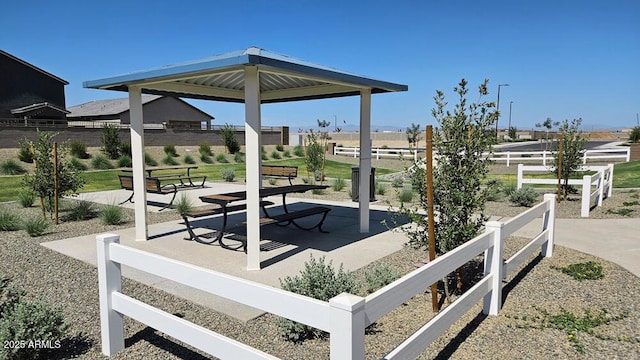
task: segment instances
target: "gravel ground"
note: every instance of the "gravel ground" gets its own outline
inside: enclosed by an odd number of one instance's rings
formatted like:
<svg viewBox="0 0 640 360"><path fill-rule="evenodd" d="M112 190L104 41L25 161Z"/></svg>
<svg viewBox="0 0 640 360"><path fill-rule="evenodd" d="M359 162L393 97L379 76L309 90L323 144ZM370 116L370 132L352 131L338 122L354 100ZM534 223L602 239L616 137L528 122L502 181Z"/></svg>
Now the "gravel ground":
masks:
<svg viewBox="0 0 640 360"><path fill-rule="evenodd" d="M640 359L640 306L640 282L638 278L616 265L591 256L558 246L552 258L542 259L534 256L505 281L505 306L498 316L483 317L479 303L431 345L419 358L538 359L558 358L569 359ZM3 232L0 241L0 275L11 278L13 284L24 289L28 297L44 298L64 311L71 335L63 343L59 358L101 359L97 279L97 270L91 266L40 246L42 242L133 226L133 213L127 210L125 224L118 226L103 226L98 219L79 222L63 222L43 237L31 238L23 231ZM140 300L279 357L289 359L328 359L329 346L327 339L313 339L300 344L287 343L278 334L275 316L269 314L245 323L128 279L123 279L123 291ZM374 330L366 334L367 359L378 359L433 317L429 292L419 295L380 320ZM114 359L180 358L187 359L210 358L137 322L127 319L125 323L126 349ZM556 315L562 308L581 317L585 311L595 312L605 308L611 316L624 315L622 319L595 328L591 334L579 332L574 336L584 347L584 355L575 350L565 331L540 327L535 318L545 311ZM616 191L603 207L592 211L590 216L596 218L614 218L623 216L610 213L609 209L632 208L631 217L640 218L640 206L622 204L635 201L638 192ZM605 279L578 282L554 268L590 260L598 261L604 268ZM425 258L423 252L407 248L380 260L403 274L415 269L415 263ZM487 206L487 215L513 216L525 210L505 202L490 202ZM579 204L576 200L560 203L558 217L579 217ZM150 214L150 223L175 220L177 215L171 212ZM325 194L308 196L335 199L348 199L347 189L338 192L328 189ZM0 205L25 217L37 212L36 208L20 209L16 203ZM507 256L514 253L524 239L513 238L505 245ZM394 203L394 192L390 189L382 199ZM355 272L362 278L368 267Z"/></svg>

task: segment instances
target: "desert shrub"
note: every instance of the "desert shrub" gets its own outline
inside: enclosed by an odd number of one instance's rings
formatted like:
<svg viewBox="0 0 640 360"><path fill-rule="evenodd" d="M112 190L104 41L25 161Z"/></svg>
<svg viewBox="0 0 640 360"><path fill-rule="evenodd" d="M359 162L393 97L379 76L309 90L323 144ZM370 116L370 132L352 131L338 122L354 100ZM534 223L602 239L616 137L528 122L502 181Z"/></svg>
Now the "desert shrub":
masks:
<svg viewBox="0 0 640 360"><path fill-rule="evenodd" d="M268 157L266 153L262 152L261 155L261 159L264 161L268 160Z"/></svg>
<svg viewBox="0 0 640 360"><path fill-rule="evenodd" d="M26 173L26 170L16 161L12 159L8 159L0 163L0 173L4 174L5 175L17 175Z"/></svg>
<svg viewBox="0 0 640 360"><path fill-rule="evenodd" d="M72 204L69 210L69 214L67 216L68 220L75 221L86 220L95 217L96 211L94 203L86 200L75 200Z"/></svg>
<svg viewBox="0 0 640 360"><path fill-rule="evenodd" d="M32 237L37 237L43 235L49 226L49 221L41 216L36 216L28 218L24 222L23 227L26 232Z"/></svg>
<svg viewBox="0 0 640 360"><path fill-rule="evenodd" d="M20 161L27 163L33 163L33 157L34 155L31 149L31 146L29 141L25 139L20 139L19 141L18 139L19 150L18 157Z"/></svg>
<svg viewBox="0 0 640 360"><path fill-rule="evenodd" d="M293 150L294 155L299 157L303 157L305 156L304 149L301 145L296 145Z"/></svg>
<svg viewBox="0 0 640 360"><path fill-rule="evenodd" d="M270 178L268 181L269 184L273 186L277 185L278 181L278 179L274 178Z"/></svg>
<svg viewBox="0 0 640 360"><path fill-rule="evenodd" d="M637 143L640 142L640 126L637 126L633 128L629 136L629 141L633 143Z"/></svg>
<svg viewBox="0 0 640 360"><path fill-rule="evenodd" d="M102 151L111 159L117 159L120 154L121 145L122 145L118 135L118 126L111 124L105 124L102 130L101 141L103 145Z"/></svg>
<svg viewBox="0 0 640 360"><path fill-rule="evenodd" d="M586 280L596 280L604 278L603 270L602 266L597 262L593 261L589 261L584 263L577 263L571 264L565 267L555 268L563 273L568 275L579 281Z"/></svg>
<svg viewBox="0 0 640 360"><path fill-rule="evenodd" d="M281 289L291 292L311 297L322 301L326 301L344 292L350 293L354 294L358 292L358 286L353 274L344 271L341 264L337 272L336 272L330 260L327 264L323 256L317 260L312 255L310 260L305 263L305 267L298 276L290 277L286 277L280 280ZM297 342L310 338L323 336L324 333L320 330L282 318L277 322L281 335L290 341Z"/></svg>
<svg viewBox="0 0 640 360"><path fill-rule="evenodd" d="M234 154L234 161L237 163L244 163L245 161L243 154L239 152L238 152Z"/></svg>
<svg viewBox="0 0 640 360"><path fill-rule="evenodd" d="M402 177L394 177L392 180L392 184L391 182L392 187L397 188L399 188L403 186L404 181Z"/></svg>
<svg viewBox="0 0 640 360"><path fill-rule="evenodd" d="M340 191L346 186L346 182L344 179L340 178L336 178L335 180L334 178L332 185L332 189L335 191Z"/></svg>
<svg viewBox="0 0 640 360"><path fill-rule="evenodd" d="M78 158L83 159L87 159L91 156L87 153L86 149L87 150L86 144L82 141L77 139L75 139L69 142L69 150L70 154Z"/></svg>
<svg viewBox="0 0 640 360"><path fill-rule="evenodd" d="M120 150L120 154L129 156L130 158L132 155L131 143L121 143L119 148Z"/></svg>
<svg viewBox="0 0 640 360"><path fill-rule="evenodd" d="M503 186L503 193L507 196L511 196L511 194L517 190L517 185L514 183L510 183L510 184Z"/></svg>
<svg viewBox="0 0 640 360"><path fill-rule="evenodd" d="M192 156L188 154L186 154L183 159L184 163L187 164L195 164L196 162Z"/></svg>
<svg viewBox="0 0 640 360"><path fill-rule="evenodd" d="M21 220L19 216L7 210L1 209L0 212L0 231L15 231L21 229Z"/></svg>
<svg viewBox="0 0 640 360"><path fill-rule="evenodd" d="M233 169L222 169L221 172L221 176L224 181L229 182L233 182L235 178L235 173Z"/></svg>
<svg viewBox="0 0 640 360"><path fill-rule="evenodd" d="M164 153L168 156L175 157L179 156L178 155L176 149L174 145L165 145L163 148Z"/></svg>
<svg viewBox="0 0 640 360"><path fill-rule="evenodd" d="M104 206L100 213L100 218L104 225L118 225L122 223L124 218L124 214L122 208L114 204L111 204Z"/></svg>
<svg viewBox="0 0 640 360"><path fill-rule="evenodd" d="M500 179L494 178L488 180L486 185L487 187L487 193L486 191L487 197L485 198L489 201L495 201L499 200L502 196L503 186L502 180Z"/></svg>
<svg viewBox="0 0 640 360"><path fill-rule="evenodd" d="M375 193L379 195L385 195L386 193L386 186L384 183L380 182L376 182L375 185Z"/></svg>
<svg viewBox="0 0 640 360"><path fill-rule="evenodd" d="M227 163L229 162L224 154L221 153L216 156L216 161L220 163Z"/></svg>
<svg viewBox="0 0 640 360"><path fill-rule="evenodd" d="M377 264L371 269L365 273L365 290L368 295L387 285L394 281L400 277L400 273L392 268L386 263L380 263L382 264Z"/></svg>
<svg viewBox="0 0 640 360"><path fill-rule="evenodd" d="M83 171L87 170L87 166L79 159L76 157L71 157L69 160L69 166L78 171Z"/></svg>
<svg viewBox="0 0 640 360"><path fill-rule="evenodd" d="M234 154L240 151L240 147L239 142L236 137L236 132L234 126L229 124L225 124L223 128L222 128L220 132L224 142L225 146L230 154Z"/></svg>
<svg viewBox="0 0 640 360"><path fill-rule="evenodd" d="M194 208L194 206L192 202L185 193L181 193L181 195L178 199L174 204L174 208L178 214L182 214L181 215L190 211Z"/></svg>
<svg viewBox="0 0 640 360"><path fill-rule="evenodd" d="M25 188L18 193L18 202L22 207L27 208L32 206L34 201L36 197L34 193L31 189Z"/></svg>
<svg viewBox="0 0 640 360"><path fill-rule="evenodd" d="M398 194L398 200L402 203L411 202L413 198L413 190L410 188L403 188Z"/></svg>
<svg viewBox="0 0 640 360"><path fill-rule="evenodd" d="M60 344L61 339L66 337L68 327L64 321L63 311L52 307L43 300L35 301L26 300L23 296L24 291L9 289L7 279L0 278L0 314L0 344L25 343L36 340L44 342L51 342L54 346ZM0 350L0 359L38 359L49 358L48 349L43 349L33 346L2 346Z"/></svg>
<svg viewBox="0 0 640 360"><path fill-rule="evenodd" d="M157 166L158 164L156 160L149 154L145 152L145 158L144 160L146 165L149 166Z"/></svg>
<svg viewBox="0 0 640 360"><path fill-rule="evenodd" d="M272 151L271 156L272 159L281 159L281 155L277 150L273 150L275 151Z"/></svg>
<svg viewBox="0 0 640 360"><path fill-rule="evenodd" d="M118 167L131 167L132 165L132 160L130 156L125 154L119 158L117 163Z"/></svg>
<svg viewBox="0 0 640 360"><path fill-rule="evenodd" d="M204 163L208 164L212 164L213 162L213 160L210 155L204 154L206 153L201 153L200 156L200 160Z"/></svg>
<svg viewBox="0 0 640 360"><path fill-rule="evenodd" d="M162 160L162 163L166 165L178 165L178 163L174 158L172 155L167 154Z"/></svg>
<svg viewBox="0 0 640 360"><path fill-rule="evenodd" d="M538 195L534 189L530 187L522 187L522 188L515 190L509 197L510 202L516 205L521 206L530 207L536 202Z"/></svg>
<svg viewBox="0 0 640 360"><path fill-rule="evenodd" d="M91 165L93 168L98 170L113 169L114 167L111 162L108 158L101 154L96 154L91 161Z"/></svg>
<svg viewBox="0 0 640 360"><path fill-rule="evenodd" d="M284 146L280 144L279 144L277 145L276 146L276 150L281 152L284 151Z"/></svg>
<svg viewBox="0 0 640 360"><path fill-rule="evenodd" d="M206 142L201 142L199 145L199 152L200 154L204 154L210 156L214 155L213 154L211 150L211 146Z"/></svg>
<svg viewBox="0 0 640 360"><path fill-rule="evenodd" d="M283 153L283 157L287 158L291 158L291 156L292 156L290 151L289 150L285 150Z"/></svg>

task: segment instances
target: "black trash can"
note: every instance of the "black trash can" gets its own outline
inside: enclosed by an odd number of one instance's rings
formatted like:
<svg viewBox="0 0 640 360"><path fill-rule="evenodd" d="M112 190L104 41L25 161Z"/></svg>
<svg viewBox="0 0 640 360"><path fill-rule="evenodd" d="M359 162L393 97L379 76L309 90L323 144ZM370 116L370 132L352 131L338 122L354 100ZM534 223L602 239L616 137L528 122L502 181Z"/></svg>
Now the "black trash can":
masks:
<svg viewBox="0 0 640 360"><path fill-rule="evenodd" d="M351 179L352 183L352 197L351 195L353 201L359 201L359 184L360 174L359 167L352 167L352 175ZM375 168L372 166L370 176L370 192L369 201L376 201L375 196Z"/></svg>

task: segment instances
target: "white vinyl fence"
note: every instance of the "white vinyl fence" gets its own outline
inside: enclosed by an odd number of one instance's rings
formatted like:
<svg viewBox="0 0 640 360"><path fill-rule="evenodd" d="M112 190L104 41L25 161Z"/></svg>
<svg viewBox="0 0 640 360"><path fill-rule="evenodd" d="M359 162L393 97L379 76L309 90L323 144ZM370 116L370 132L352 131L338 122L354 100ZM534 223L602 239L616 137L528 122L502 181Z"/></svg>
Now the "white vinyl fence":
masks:
<svg viewBox="0 0 640 360"><path fill-rule="evenodd" d="M510 166L512 162L519 164L523 162L535 162L542 163L543 166L547 166L547 161L553 161L553 154L549 151L531 151L527 152L505 151L500 151L498 152L494 152L490 159L497 162L506 162L506 166ZM627 162L630 160L630 147L625 148L610 149L594 150L586 150L583 154L583 164L587 164L588 161L604 161L604 159L619 159L620 161Z"/></svg>
<svg viewBox="0 0 640 360"><path fill-rule="evenodd" d="M414 163L418 159L417 155L419 149L386 148L381 148L377 147L372 149L372 158L378 159L383 158L413 158ZM333 155L344 155L356 158L360 156L360 147L341 147L335 146Z"/></svg>
<svg viewBox="0 0 640 360"><path fill-rule="evenodd" d="M134 299L121 292L121 265L125 265L302 323L330 333L330 359L365 359L365 328L459 267L483 253L485 265L484 278L383 358L388 359L413 359L482 298L484 314L496 315L501 308L503 279L540 246L543 257L551 257L553 249L555 220L555 195L545 195L543 202L504 223L493 221L487 223L485 232L461 246L412 272L364 298L344 293L325 302L224 274L121 245L118 235L106 234L97 236L100 313L103 353L110 356L124 349L123 317L128 316L220 359L277 359L273 356ZM528 244L507 260L503 261L503 245L508 236L539 217L543 219L541 230Z"/></svg>
<svg viewBox="0 0 640 360"><path fill-rule="evenodd" d="M588 217L593 204L594 207L601 206L604 199L612 196L613 180L613 164L609 164L605 166L583 166L579 171L596 171L595 175L586 175L581 179L569 179L569 185L577 185L582 187L581 204L581 217ZM542 166L526 166L520 163L518 167L517 188L520 189L525 184L538 184L557 185L557 179L524 178L526 172L539 172L548 173L552 171L550 167Z"/></svg>

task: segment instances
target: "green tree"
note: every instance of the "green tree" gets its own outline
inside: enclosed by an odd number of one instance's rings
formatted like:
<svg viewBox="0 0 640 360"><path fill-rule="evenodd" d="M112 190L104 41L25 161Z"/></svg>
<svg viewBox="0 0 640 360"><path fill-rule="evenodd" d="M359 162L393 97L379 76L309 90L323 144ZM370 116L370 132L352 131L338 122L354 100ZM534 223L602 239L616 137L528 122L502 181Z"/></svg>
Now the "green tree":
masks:
<svg viewBox="0 0 640 360"><path fill-rule="evenodd" d="M640 126L637 126L633 128L629 136L629 141L632 143L636 143L640 142Z"/></svg>
<svg viewBox="0 0 640 360"><path fill-rule="evenodd" d="M516 140L517 136L517 131L518 131L516 127L515 126L511 126L508 131L508 134L511 140L511 141Z"/></svg>
<svg viewBox="0 0 640 360"><path fill-rule="evenodd" d="M34 145L34 156L37 166L33 174L26 174L23 180L25 186L32 190L37 195L43 198L45 205L53 218L55 193L54 184L54 159L53 152L54 144L53 139L56 134L38 131L38 143ZM57 166L58 174L58 195L60 199L65 195L73 194L84 185L85 181L80 171L73 167L67 158L68 148L67 144L62 144L59 149Z"/></svg>
<svg viewBox="0 0 640 360"><path fill-rule="evenodd" d="M416 124L412 123L411 126L406 129L407 140L408 142L410 147L417 147L417 144L420 139L420 124Z"/></svg>
<svg viewBox="0 0 640 360"><path fill-rule="evenodd" d="M582 122L581 118L571 120L571 122L564 120L560 125L559 130L562 136L562 149L560 174L562 182L561 190L563 194L558 194L558 196L564 195L565 200L570 193L574 191L573 187L568 184L569 178L574 174L582 167L582 163L584 151L584 145L588 139L583 134L582 130L579 129ZM554 157L553 172L557 173L558 164L560 156L559 149L559 143L553 144L552 153Z"/></svg>
<svg viewBox="0 0 640 360"><path fill-rule="evenodd" d="M121 142L118 133L119 129L117 125L111 124L105 124L102 129L101 141L103 145L102 151L111 159L118 159L120 155Z"/></svg>
<svg viewBox="0 0 640 360"><path fill-rule="evenodd" d="M535 124L535 127L540 128L544 128L545 130L545 140L548 141L549 139L549 132L555 127L560 125L560 122L556 121L552 121L551 118L548 117L544 122ZM546 145L545 143L545 147L546 149Z"/></svg>
<svg viewBox="0 0 640 360"><path fill-rule="evenodd" d="M447 106L444 93L438 89L434 98L436 106L431 113L439 125L433 139L434 149L438 153L437 164L434 168L434 205L439 211L439 218L435 225L434 231L436 236L436 253L443 254L461 245L477 236L487 218L483 213L489 189L480 187L489 170L491 151L491 146L494 142L494 138L489 136L497 118L494 102L481 101L488 93L486 79L479 87L479 99L477 103L468 103L466 98L468 90L466 80L462 79L454 91L458 95L459 101L452 112L446 110ZM420 209L406 207L402 204L398 215L408 217L414 226L402 228L409 238L409 244L417 248L428 250L428 226L425 214L427 210L427 195L424 170L414 165L412 175L412 182L417 189L420 196ZM463 268L458 271L457 288L461 291L463 287Z"/></svg>
<svg viewBox="0 0 640 360"><path fill-rule="evenodd" d="M310 129L310 133L306 136L305 155L305 161L309 178L313 177L315 180L316 176L316 173L321 171L324 151L321 143L320 134Z"/></svg>
<svg viewBox="0 0 640 360"><path fill-rule="evenodd" d="M234 126L229 124L225 124L223 128L222 128L220 132L224 143L227 150L230 154L234 154L240 151L240 147L239 142L236 137L236 132Z"/></svg>

